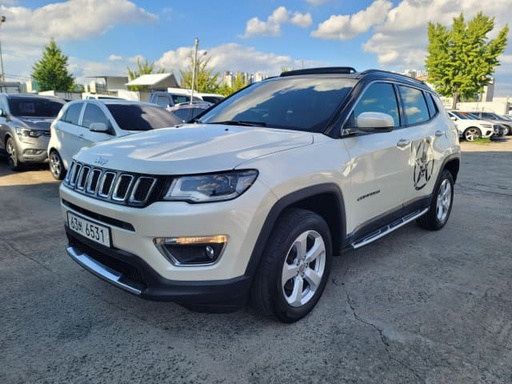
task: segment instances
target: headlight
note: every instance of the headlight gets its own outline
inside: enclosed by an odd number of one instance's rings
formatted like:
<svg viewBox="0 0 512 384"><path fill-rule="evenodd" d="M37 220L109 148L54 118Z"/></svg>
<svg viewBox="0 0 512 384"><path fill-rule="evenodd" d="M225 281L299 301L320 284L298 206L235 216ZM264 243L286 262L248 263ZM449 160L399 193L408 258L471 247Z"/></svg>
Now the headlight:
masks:
<svg viewBox="0 0 512 384"><path fill-rule="evenodd" d="M164 200L183 201L198 203L229 200L237 197L246 191L254 182L258 174L257 170L242 170L211 174L207 174L177 177L172 183L164 197Z"/></svg>
<svg viewBox="0 0 512 384"><path fill-rule="evenodd" d="M44 131L40 130L34 130L27 128L23 127L19 127L15 129L18 135L28 137L37 138L43 135Z"/></svg>

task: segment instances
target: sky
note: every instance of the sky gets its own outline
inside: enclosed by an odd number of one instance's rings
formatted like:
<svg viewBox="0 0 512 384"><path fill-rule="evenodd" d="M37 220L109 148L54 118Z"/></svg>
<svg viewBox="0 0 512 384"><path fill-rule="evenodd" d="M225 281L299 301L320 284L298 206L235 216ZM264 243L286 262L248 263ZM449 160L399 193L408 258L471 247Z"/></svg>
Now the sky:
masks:
<svg viewBox="0 0 512 384"><path fill-rule="evenodd" d="M440 23L450 28L454 18L462 13L468 21L479 11L495 19L495 29L490 38L508 23L511 28L510 0L352 0L197 0L191 1L151 0L0 0L0 14L7 18L0 28L0 39L5 79L13 81L29 81L33 64L40 60L45 46L53 39L68 58L69 70L79 84L87 84L95 77L108 76L127 76L127 68L137 70L137 59L145 60L179 77L180 69L190 68L190 55L194 50L194 40L198 39L198 54L208 61L213 73L234 72L260 73L266 76L278 75L283 68L295 69L319 66L350 66L359 71L370 68L378 68L392 71L423 70L428 42L427 27L429 22ZM512 31L507 49L499 58L501 65L496 68L495 97L512 97Z"/></svg>

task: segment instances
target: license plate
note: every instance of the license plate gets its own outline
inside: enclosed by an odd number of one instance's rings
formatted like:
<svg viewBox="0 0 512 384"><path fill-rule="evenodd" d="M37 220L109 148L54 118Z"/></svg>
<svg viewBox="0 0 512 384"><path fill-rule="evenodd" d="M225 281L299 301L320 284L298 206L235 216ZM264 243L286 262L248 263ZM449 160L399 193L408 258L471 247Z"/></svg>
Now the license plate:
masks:
<svg viewBox="0 0 512 384"><path fill-rule="evenodd" d="M69 228L73 231L93 241L108 247L110 247L110 228L90 221L74 214L71 212L67 212L67 216Z"/></svg>

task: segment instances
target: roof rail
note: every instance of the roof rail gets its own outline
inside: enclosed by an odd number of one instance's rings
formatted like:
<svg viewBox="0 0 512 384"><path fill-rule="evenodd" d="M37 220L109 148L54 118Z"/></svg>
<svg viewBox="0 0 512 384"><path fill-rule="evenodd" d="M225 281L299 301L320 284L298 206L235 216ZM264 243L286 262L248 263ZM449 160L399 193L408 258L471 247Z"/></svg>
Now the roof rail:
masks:
<svg viewBox="0 0 512 384"><path fill-rule="evenodd" d="M357 72L354 68L350 67L320 67L316 68L310 68L294 70L282 72L279 77L282 77L299 75L308 74L353 74Z"/></svg>
<svg viewBox="0 0 512 384"><path fill-rule="evenodd" d="M367 69L362 72L362 74L377 73L387 74L389 75L396 76L408 79L412 82L416 82L425 85L426 83L422 80L412 77L406 74L391 71L378 69Z"/></svg>

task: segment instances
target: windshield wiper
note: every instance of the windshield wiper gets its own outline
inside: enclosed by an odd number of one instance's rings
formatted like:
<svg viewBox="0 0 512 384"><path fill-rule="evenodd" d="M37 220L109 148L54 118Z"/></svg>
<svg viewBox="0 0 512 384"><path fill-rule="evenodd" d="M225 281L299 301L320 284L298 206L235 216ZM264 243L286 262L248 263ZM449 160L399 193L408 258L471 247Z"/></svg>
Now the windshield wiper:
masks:
<svg viewBox="0 0 512 384"><path fill-rule="evenodd" d="M233 120L230 120L226 121L221 121L209 123L212 124L232 125L249 126L265 127L268 125L264 122L258 121L249 121Z"/></svg>

